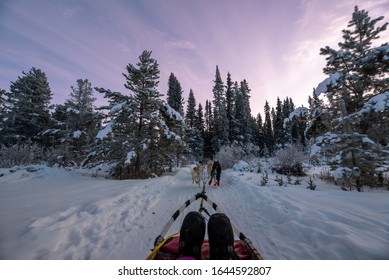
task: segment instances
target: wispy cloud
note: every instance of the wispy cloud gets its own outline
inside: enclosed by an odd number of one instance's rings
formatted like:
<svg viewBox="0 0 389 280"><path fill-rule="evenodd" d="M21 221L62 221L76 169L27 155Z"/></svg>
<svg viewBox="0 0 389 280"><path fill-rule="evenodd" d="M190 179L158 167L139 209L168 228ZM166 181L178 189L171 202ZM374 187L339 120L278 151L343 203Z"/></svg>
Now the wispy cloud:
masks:
<svg viewBox="0 0 389 280"><path fill-rule="evenodd" d="M87 1L36 1L21 0L5 2L3 15L1 34L5 39L0 45L1 76L0 87L6 88L22 71L28 71L31 66L41 66L49 77L56 100L63 100L68 94L70 87L79 78L89 78L93 85L119 91L125 91L123 73L128 63L136 63L142 50L151 50L161 66L160 91L166 94L168 77L172 71L178 77L186 98L191 87L194 91L198 102L204 103L206 99L212 99L212 89L216 65L220 65L223 81L229 71L235 81L247 79L251 90L253 113L262 112L265 98L274 103L276 97L293 96L297 103L306 102L307 95L320 80L325 61L319 54L319 49L327 45L335 47L341 38L341 30L346 27L355 3L370 11L372 16L387 15L389 11L387 0L368 1L364 0L324 1L314 0L268 1L246 0L242 1L228 0L198 1L160 0L129 1L121 0L107 1L103 0Z"/></svg>

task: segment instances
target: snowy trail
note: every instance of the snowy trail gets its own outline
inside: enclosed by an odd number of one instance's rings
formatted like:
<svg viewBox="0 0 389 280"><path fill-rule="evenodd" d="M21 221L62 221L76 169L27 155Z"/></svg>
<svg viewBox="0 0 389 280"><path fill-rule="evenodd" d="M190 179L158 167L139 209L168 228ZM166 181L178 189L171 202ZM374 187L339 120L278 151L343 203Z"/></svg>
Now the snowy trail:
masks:
<svg viewBox="0 0 389 280"><path fill-rule="evenodd" d="M0 259L144 259L149 253L154 241L174 212L187 200L201 190L191 182L190 167L178 169L176 174L145 180L131 180L119 181L88 177L76 172L38 166L36 172L29 172L22 168L12 173L7 170L1 170L0 185ZM229 216L231 220L254 244L266 259L389 259L389 192L343 192L338 188L317 181L318 187L315 191L307 190L305 185L282 187L276 185L271 174L268 186L260 187L258 174L224 170L222 174L222 187L206 187L206 194ZM196 201L188 207L172 226L171 233L178 231L184 217L188 211L199 209L200 201ZM212 213L212 209L205 203L206 208Z"/></svg>

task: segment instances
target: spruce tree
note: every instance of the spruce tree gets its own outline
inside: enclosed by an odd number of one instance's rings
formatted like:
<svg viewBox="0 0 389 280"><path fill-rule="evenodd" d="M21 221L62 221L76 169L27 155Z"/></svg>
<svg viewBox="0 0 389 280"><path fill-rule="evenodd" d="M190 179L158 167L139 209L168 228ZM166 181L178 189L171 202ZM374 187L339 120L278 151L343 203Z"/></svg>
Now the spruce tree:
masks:
<svg viewBox="0 0 389 280"><path fill-rule="evenodd" d="M64 105L66 109L66 118L65 122L66 126L66 137L65 142L67 157L69 157L73 160L79 161L83 158L89 147L93 142L96 134L100 126L101 115L94 111L94 103L96 100L93 93L93 89L91 83L86 79L78 79L75 87L71 85L71 91L69 95L70 98L66 100Z"/></svg>
<svg viewBox="0 0 389 280"><path fill-rule="evenodd" d="M376 24L384 18L382 16L375 19L371 19L366 10L359 10L358 6L355 6L354 11L348 25L348 29L342 30L344 42L339 42L339 51L328 46L324 48L320 49L320 54L326 56L327 64L323 70L325 74L332 76L333 81L328 89L328 97L333 107L337 109L336 115L342 115L345 111L346 114L353 113L360 109L366 100L373 96L383 92L389 89L389 79L382 70L389 69L381 66L386 65L385 60L383 56L387 48L387 44L373 49L372 43L379 38L380 33L386 30L388 22L376 28Z"/></svg>
<svg viewBox="0 0 389 280"><path fill-rule="evenodd" d="M257 136L257 140L256 145L258 146L260 155L263 156L265 152L265 139L264 135L265 135L264 131L264 127L262 117L260 113L258 113L256 119Z"/></svg>
<svg viewBox="0 0 389 280"><path fill-rule="evenodd" d="M213 102L214 106L213 109L213 129L214 127L212 142L213 147L217 152L221 146L227 144L228 142L229 133L228 122L226 114L226 107L225 88L224 84L221 78L220 72L218 66L216 66L216 71L213 89L213 98L214 96Z"/></svg>
<svg viewBox="0 0 389 280"><path fill-rule="evenodd" d="M7 142L14 143L29 140L43 144L44 140L43 132L50 128L50 102L52 98L51 90L45 73L41 70L33 67L29 72L23 72L23 76L18 78L15 82L11 82L10 91L7 95L6 104L7 102L7 117L6 126L8 129Z"/></svg>
<svg viewBox="0 0 389 280"><path fill-rule="evenodd" d="M187 126L190 128L193 128L195 124L196 120L196 101L192 89L190 89L187 104L186 116L185 117Z"/></svg>
<svg viewBox="0 0 389 280"><path fill-rule="evenodd" d="M228 71L226 85L226 114L228 125L228 139L230 143L232 143L234 139L234 135L233 130L234 123L235 109L234 111L235 103L235 98L233 88L233 83L231 79L231 75Z"/></svg>
<svg viewBox="0 0 389 280"><path fill-rule="evenodd" d="M6 106L5 102L6 92L4 89L0 89L0 146L3 144L5 144L5 136L7 128L6 128L5 124L6 110Z"/></svg>
<svg viewBox="0 0 389 280"><path fill-rule="evenodd" d="M274 138L275 144L277 148L284 148L286 141L285 137L284 124L285 115L284 115L282 102L281 101L279 97L277 97L277 101L276 106L275 115L273 123Z"/></svg>
<svg viewBox="0 0 389 280"><path fill-rule="evenodd" d="M213 158L214 150L212 146L211 140L212 140L214 133L214 126L213 128L214 121L212 109L212 103L208 100L206 100L205 107L205 123L204 144L204 157L207 158Z"/></svg>
<svg viewBox="0 0 389 280"><path fill-rule="evenodd" d="M239 143L239 145L243 145L253 141L253 131L251 113L249 98L250 98L250 89L246 80L243 80L240 84L239 90L236 93L235 121L235 130L239 138L236 138Z"/></svg>
<svg viewBox="0 0 389 280"><path fill-rule="evenodd" d="M307 129L308 135L317 135L313 156L317 156L317 152L327 157L329 163L336 174L341 174L346 181L353 182L356 188L361 189L363 184L374 185L377 177L378 167L382 166L385 157L383 153L384 146L381 146L376 132L388 130L389 105L383 100L388 99L389 79L385 72L388 68L384 54L389 52L389 46L385 44L377 47L373 46L374 41L379 38L379 34L385 30L388 24L386 23L379 27L375 25L384 18L380 17L374 19L370 18L367 11L361 10L356 6L348 25L348 29L342 31L343 41L338 44L340 49L336 50L327 46L321 49L321 54L326 56L327 63L322 72L330 76L315 88L315 95L324 94L328 100L320 111L311 112L311 120ZM372 109L377 103L381 104L379 108ZM388 142L388 136L383 136L384 142Z"/></svg>
<svg viewBox="0 0 389 280"><path fill-rule="evenodd" d="M186 135L185 139L191 153L195 156L196 160L200 160L202 156L203 152L203 137L198 125L200 120L199 120L196 109L196 101L192 89L190 89L188 100L186 116L185 120L187 128Z"/></svg>
<svg viewBox="0 0 389 280"><path fill-rule="evenodd" d="M196 111L195 121L195 125L194 126L198 134L197 135L197 143L198 149L197 147L198 152L197 155L199 155L201 160L204 156L204 146L205 132L204 115L201 103L198 104L198 108Z"/></svg>
<svg viewBox="0 0 389 280"><path fill-rule="evenodd" d="M182 93L183 93L181 85L178 80L172 72L169 77L168 83L167 102L173 109L183 115L183 102Z"/></svg>
<svg viewBox="0 0 389 280"><path fill-rule="evenodd" d="M158 110L160 109L161 103L160 95L157 89L159 82L159 66L156 60L151 57L151 51L145 51L139 56L139 61L136 65L130 64L126 65L127 73L123 73L123 75L126 79L125 87L131 91L134 97L132 106L133 112L137 115L136 124L134 150L130 152L134 152L133 169L133 173L137 176L142 176L148 172L144 169L148 159L149 159L154 151L155 145L154 141L157 136L155 129L155 126L158 122Z"/></svg>
<svg viewBox="0 0 389 280"><path fill-rule="evenodd" d="M203 108L201 103L199 103L198 106L198 108L196 112L195 122L195 126L199 131L202 137L203 138L204 138L205 130L204 117Z"/></svg>
<svg viewBox="0 0 389 280"><path fill-rule="evenodd" d="M272 154L274 150L275 147L274 142L274 137L272 127L270 108L268 101L266 101L265 104L264 109L265 119L263 127L264 131L265 155L268 156Z"/></svg>
<svg viewBox="0 0 389 280"><path fill-rule="evenodd" d="M144 51L139 57L139 62L135 65L130 63L126 68L128 72L123 74L126 79L125 87L131 91L131 95L126 95L101 88L95 89L99 92L104 93L109 105L101 108L108 112L106 125L97 135L97 144L88 158L94 161L99 160L113 164L112 176L120 179L133 178L146 178L154 174L161 175L166 169L171 170L175 163L179 164L180 156L185 152L185 145L183 141L184 129L184 120L181 114L175 110L168 104L160 99L160 95L157 90L159 75L159 70L157 61L151 57L151 51Z"/></svg>

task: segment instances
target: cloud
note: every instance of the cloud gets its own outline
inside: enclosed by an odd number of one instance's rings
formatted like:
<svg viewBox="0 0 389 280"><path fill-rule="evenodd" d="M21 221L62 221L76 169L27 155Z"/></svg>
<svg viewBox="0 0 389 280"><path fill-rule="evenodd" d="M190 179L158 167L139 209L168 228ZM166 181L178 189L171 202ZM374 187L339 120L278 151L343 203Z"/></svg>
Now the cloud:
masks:
<svg viewBox="0 0 389 280"><path fill-rule="evenodd" d="M192 50L196 49L196 45L192 42L187 40L181 39L169 38L171 39L167 39L165 43L165 47L168 49L171 49L176 50L174 49Z"/></svg>

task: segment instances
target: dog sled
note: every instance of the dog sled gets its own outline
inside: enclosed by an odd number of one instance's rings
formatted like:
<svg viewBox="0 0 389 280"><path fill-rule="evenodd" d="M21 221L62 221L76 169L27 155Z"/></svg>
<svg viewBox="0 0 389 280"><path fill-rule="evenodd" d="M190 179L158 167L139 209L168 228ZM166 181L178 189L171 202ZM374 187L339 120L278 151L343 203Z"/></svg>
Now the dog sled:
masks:
<svg viewBox="0 0 389 280"><path fill-rule="evenodd" d="M205 194L205 183L202 192L196 194L177 209L161 232L156 238L154 244L154 248L150 254L146 258L146 260L172 260L177 259L179 246L179 233L176 233L168 235L169 230L173 224L189 205L196 201L200 200L200 206L198 212L206 218L211 216L208 210L203 206L205 201L217 214L222 212L218 206ZM252 243L250 239L247 237L231 222L232 229L234 234L234 249L237 259L242 260L263 260L262 256ZM201 258L205 260L209 258L209 244L207 239L205 239L201 249Z"/></svg>

